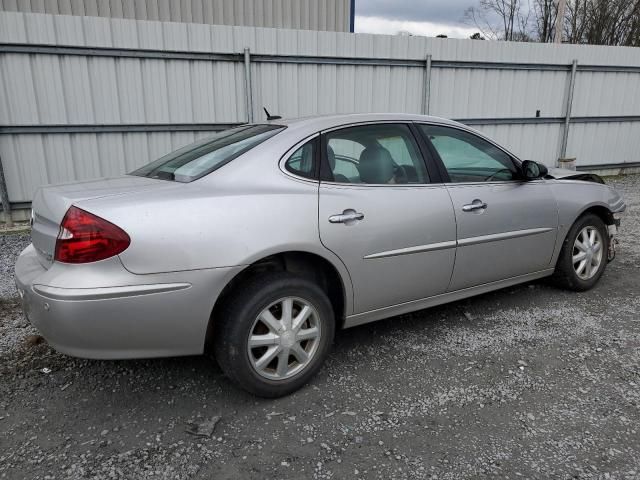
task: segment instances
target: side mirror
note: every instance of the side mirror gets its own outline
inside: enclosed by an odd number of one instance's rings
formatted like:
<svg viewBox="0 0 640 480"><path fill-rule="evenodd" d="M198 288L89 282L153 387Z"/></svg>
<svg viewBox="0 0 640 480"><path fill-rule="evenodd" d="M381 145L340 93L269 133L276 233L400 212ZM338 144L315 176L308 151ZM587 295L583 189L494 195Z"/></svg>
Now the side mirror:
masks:
<svg viewBox="0 0 640 480"><path fill-rule="evenodd" d="M522 162L521 168L523 176L525 180L533 180L537 179L542 178L548 174L548 170L546 166L540 163L530 160L526 160Z"/></svg>

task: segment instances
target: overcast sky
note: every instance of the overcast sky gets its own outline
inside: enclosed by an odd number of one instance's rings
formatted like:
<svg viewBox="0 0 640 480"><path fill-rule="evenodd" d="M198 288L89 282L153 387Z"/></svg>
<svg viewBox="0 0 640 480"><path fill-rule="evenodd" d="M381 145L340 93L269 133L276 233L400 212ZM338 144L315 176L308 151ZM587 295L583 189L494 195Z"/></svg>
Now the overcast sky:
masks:
<svg viewBox="0 0 640 480"><path fill-rule="evenodd" d="M395 34L401 31L406 31L416 35L433 36L444 34L454 38L467 38L477 30L463 21L465 10L470 6L477 5L478 0L355 0L355 31L362 33Z"/></svg>

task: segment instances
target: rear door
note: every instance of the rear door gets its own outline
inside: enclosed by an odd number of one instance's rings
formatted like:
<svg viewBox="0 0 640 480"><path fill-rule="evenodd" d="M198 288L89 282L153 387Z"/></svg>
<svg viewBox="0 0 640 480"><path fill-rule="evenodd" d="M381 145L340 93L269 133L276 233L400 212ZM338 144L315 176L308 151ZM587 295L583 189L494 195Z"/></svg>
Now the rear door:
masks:
<svg viewBox="0 0 640 480"><path fill-rule="evenodd" d="M453 269L455 250L455 220L450 199L445 186L438 181L437 172L427 170L417 141L408 125L400 123L367 124L336 129L322 134L323 165L319 193L319 230L322 243L340 257L349 270L354 288L354 314L420 299L445 292Z"/></svg>
<svg viewBox="0 0 640 480"><path fill-rule="evenodd" d="M449 291L452 291L536 272L549 268L557 234L558 222L557 204L545 180L521 181L517 163L506 152L484 139L470 132L458 128L424 124L418 126L431 146L431 151L449 176L447 186L454 208L457 225L457 248L455 265Z"/></svg>

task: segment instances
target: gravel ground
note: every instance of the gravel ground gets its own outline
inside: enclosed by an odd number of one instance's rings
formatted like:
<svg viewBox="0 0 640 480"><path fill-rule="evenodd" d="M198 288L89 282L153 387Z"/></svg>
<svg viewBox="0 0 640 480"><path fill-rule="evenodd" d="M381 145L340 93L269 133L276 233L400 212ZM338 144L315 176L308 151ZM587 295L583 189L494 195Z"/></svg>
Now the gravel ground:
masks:
<svg viewBox="0 0 640 480"><path fill-rule="evenodd" d="M195 357L139 361L90 361L58 355L38 339L19 311L10 277L14 257L29 241L23 234L0 237L0 437L0 478L156 478L160 479L301 478L429 478L454 479L486 476L505 478L640 478L640 272L640 176L609 179L624 193L629 208L620 237L619 254L595 290L582 294L564 292L538 282L340 332L327 365L309 386L286 398L273 401L257 399L232 388L209 357ZM188 423L197 423L221 417L211 438L193 436L186 432Z"/></svg>
<svg viewBox="0 0 640 480"><path fill-rule="evenodd" d="M11 233L5 233L0 230L0 299L16 297L17 293L13 279L13 272L15 261L20 252L30 243L29 235L23 232Z"/></svg>

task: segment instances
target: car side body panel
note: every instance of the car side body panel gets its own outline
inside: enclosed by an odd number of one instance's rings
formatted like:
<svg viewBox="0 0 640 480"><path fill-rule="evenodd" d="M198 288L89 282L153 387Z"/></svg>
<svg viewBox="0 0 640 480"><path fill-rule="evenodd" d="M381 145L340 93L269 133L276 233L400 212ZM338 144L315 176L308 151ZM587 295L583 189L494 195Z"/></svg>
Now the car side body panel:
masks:
<svg viewBox="0 0 640 480"><path fill-rule="evenodd" d="M612 213L622 213L626 208L623 198L615 189L605 184L575 180L547 180L550 190L558 202L558 215L559 221L557 238L553 256L551 260L551 265L555 265L563 243L573 223L586 211L594 207L601 207Z"/></svg>
<svg viewBox="0 0 640 480"><path fill-rule="evenodd" d="M86 265L65 265L55 262L48 271L41 264L33 246L29 246L21 255L16 265L16 281L26 316L56 350L69 355L97 359L142 358L201 354L203 350L213 303L222 290L242 268L234 267L144 275L135 275L125 269L117 257Z"/></svg>
<svg viewBox="0 0 640 480"><path fill-rule="evenodd" d="M354 314L442 293L447 289L455 257L456 226L450 199L444 185L429 185L367 186L328 184L323 182L320 187L319 210L320 233L323 244L341 258L347 266L354 285ZM329 218L349 210L356 210L365 216L361 221L343 223L331 223Z"/></svg>
<svg viewBox="0 0 640 480"><path fill-rule="evenodd" d="M447 188L453 200L457 224L457 246L455 267L448 291L454 291L542 270L549 266L554 250L558 228L558 202L550 192L545 180L529 182L514 181L504 182L462 183L448 184ZM474 202L484 202L486 208L465 212L465 206Z"/></svg>
<svg viewBox="0 0 640 480"><path fill-rule="evenodd" d="M16 265L16 280L29 318L57 350L73 355L92 358L128 358L196 354L202 352L211 312L220 293L233 278L253 263L276 253L298 251L318 255L334 266L344 286L346 327L439 304L551 274L568 228L583 211L595 205L616 212L625 209L621 196L607 185L573 180L544 180L557 204L558 231L553 253L543 269L443 293L440 283L434 291L397 297L354 309L354 273L347 268L349 261L321 242L319 227L319 182L292 177L278 167L296 144L327 129L362 122L429 122L466 128L448 120L405 114L361 114L313 118L281 123L288 128L209 175L189 183L133 178L43 188L34 201L36 222L43 221L34 227L34 243L21 254ZM57 226L71 203L111 222L128 232L132 244L117 257L89 264L73 265L51 261ZM427 234L417 245L374 244L364 254L369 262L390 262L395 258L408 263L429 250L410 249L461 240L453 237L453 223L440 236ZM446 275L451 276L451 258L457 246L449 244L434 257ZM359 275L358 282L367 281L367 296L374 297L384 273ZM415 286L416 274L407 279L398 274L386 287L407 291ZM424 275L442 274L435 268ZM43 247L39 253L36 243Z"/></svg>

